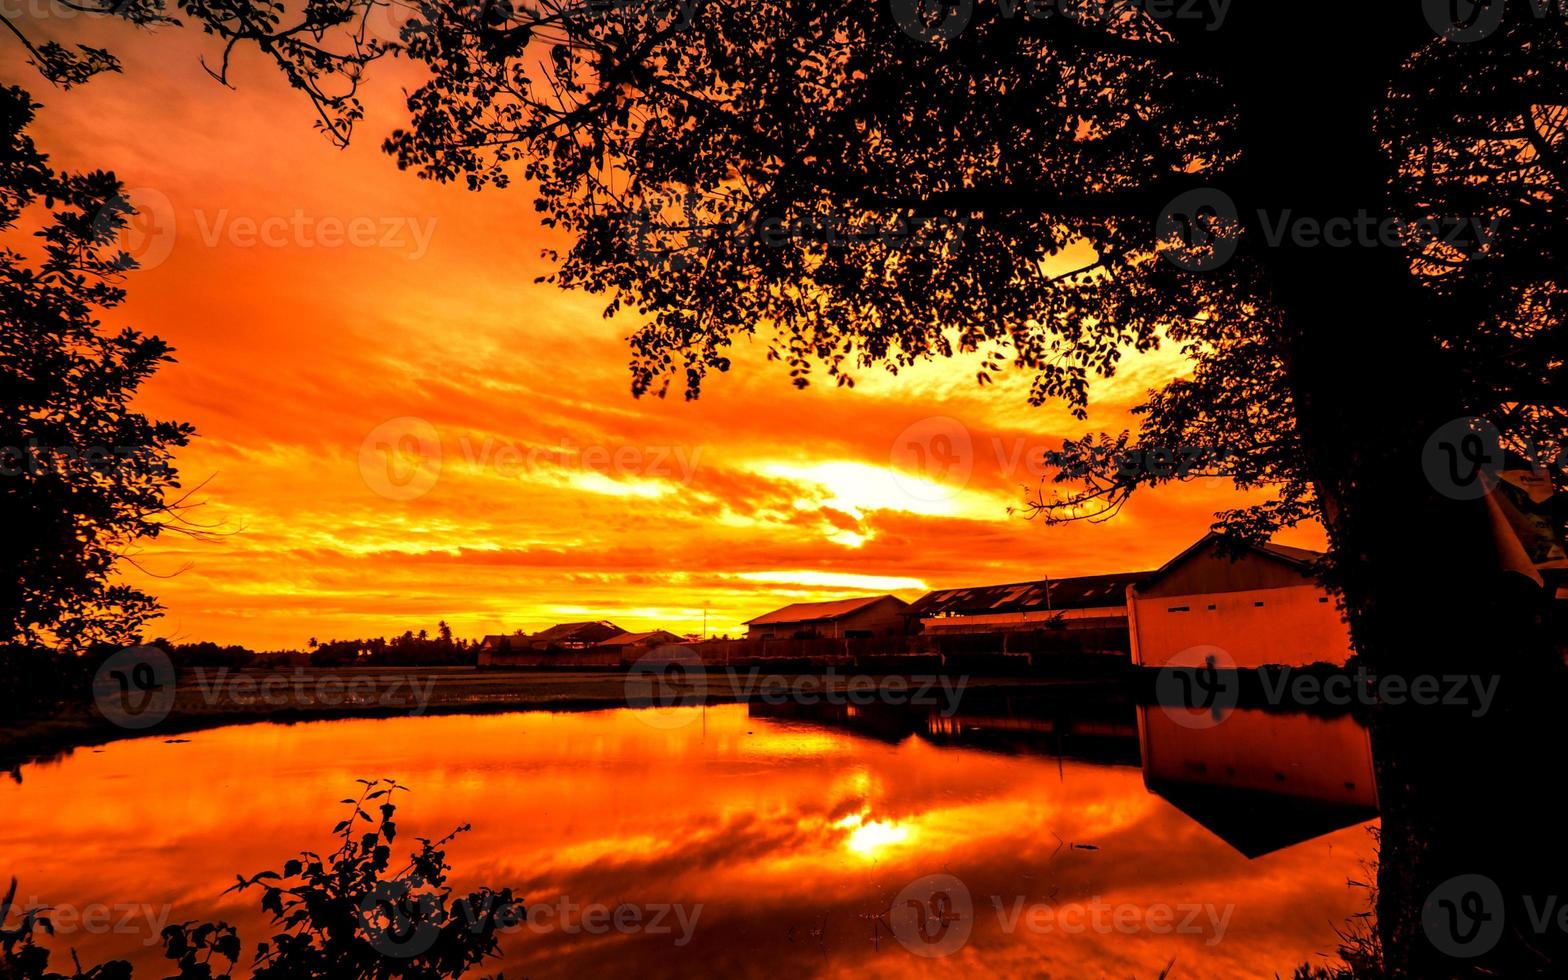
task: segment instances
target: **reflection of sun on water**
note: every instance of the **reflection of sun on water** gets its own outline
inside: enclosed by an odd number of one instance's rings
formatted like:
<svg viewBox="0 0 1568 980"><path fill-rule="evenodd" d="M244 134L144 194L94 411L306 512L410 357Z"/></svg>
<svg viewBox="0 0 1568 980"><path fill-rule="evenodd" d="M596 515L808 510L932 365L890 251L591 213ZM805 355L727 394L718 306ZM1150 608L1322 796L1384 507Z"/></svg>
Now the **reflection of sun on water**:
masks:
<svg viewBox="0 0 1568 980"><path fill-rule="evenodd" d="M877 821L867 821L864 814L851 814L836 822L835 827L850 830L845 840L845 846L850 850L864 857L875 857L886 848L906 842L910 836L909 828L893 822Z"/></svg>

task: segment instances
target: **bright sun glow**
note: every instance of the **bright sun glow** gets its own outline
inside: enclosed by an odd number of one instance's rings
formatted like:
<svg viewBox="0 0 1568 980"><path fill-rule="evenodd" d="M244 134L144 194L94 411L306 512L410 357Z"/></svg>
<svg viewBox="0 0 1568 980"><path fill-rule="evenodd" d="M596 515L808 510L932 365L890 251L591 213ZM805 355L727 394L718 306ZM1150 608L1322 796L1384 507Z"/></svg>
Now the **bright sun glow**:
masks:
<svg viewBox="0 0 1568 980"><path fill-rule="evenodd" d="M864 814L853 814L838 821L835 826L844 829L851 829L845 841L848 849L864 857L871 857L892 846L906 842L911 834L908 828L892 822L876 821L866 821Z"/></svg>

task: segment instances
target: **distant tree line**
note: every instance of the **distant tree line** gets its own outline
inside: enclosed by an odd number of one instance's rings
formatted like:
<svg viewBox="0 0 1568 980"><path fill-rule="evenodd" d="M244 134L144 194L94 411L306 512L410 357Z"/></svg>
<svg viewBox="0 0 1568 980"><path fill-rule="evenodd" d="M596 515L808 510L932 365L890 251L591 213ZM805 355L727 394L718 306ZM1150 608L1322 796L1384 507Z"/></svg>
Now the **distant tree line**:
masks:
<svg viewBox="0 0 1568 980"><path fill-rule="evenodd" d="M433 634L428 629L406 630L401 634L360 639L333 639L323 642L311 637L304 649L260 651L238 644L220 644L210 641L182 643L159 637L146 643L166 652L178 673L197 668L255 668L389 666L463 666L477 663L478 641L455 637L448 623L439 621ZM55 653L33 646L0 644L0 718L15 719L48 715L83 705L89 696L93 675L103 660L124 647L100 642L75 655Z"/></svg>

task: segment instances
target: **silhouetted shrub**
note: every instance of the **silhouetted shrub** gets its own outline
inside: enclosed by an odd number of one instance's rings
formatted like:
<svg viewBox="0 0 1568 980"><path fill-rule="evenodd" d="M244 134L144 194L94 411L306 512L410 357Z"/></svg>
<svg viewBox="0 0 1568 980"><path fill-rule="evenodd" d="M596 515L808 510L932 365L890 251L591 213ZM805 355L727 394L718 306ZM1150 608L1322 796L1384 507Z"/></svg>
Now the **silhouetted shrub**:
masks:
<svg viewBox="0 0 1568 980"><path fill-rule="evenodd" d="M327 857L305 850L280 870L239 877L225 893L261 889L260 904L280 930L257 946L251 969L256 980L286 980L356 978L428 980L455 978L500 953L498 932L523 922L524 904L507 889L482 888L453 901L444 847L468 825L437 841L417 837L420 845L403 868L392 872L392 846L397 834L393 793L407 789L390 780L360 780L361 796L344 800L351 813L333 829L342 844ZM49 951L36 942L35 932L54 933L46 910L23 910L18 927L5 930L16 888L15 879L0 906L0 980L129 980L133 969L126 961L113 961L69 974L49 973ZM228 980L243 951L238 931L226 923L186 922L166 927L161 935L165 957L176 965L175 980Z"/></svg>

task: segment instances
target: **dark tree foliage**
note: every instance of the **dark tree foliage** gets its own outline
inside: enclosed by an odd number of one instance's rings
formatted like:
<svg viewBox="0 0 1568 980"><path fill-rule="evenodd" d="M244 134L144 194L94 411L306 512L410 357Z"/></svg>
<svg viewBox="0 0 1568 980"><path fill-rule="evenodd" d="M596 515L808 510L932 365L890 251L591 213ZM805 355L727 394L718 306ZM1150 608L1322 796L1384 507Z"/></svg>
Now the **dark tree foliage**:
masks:
<svg viewBox="0 0 1568 980"><path fill-rule="evenodd" d="M1224 516L1232 529L1255 539L1316 514L1325 482L1300 444L1291 367L1293 337L1270 267L1289 256L1269 241L1269 220L1315 216L1309 196L1246 151L1260 115L1293 111L1277 88L1314 84L1271 66L1259 52L1334 57L1318 36L1361 33L1396 46L1374 105L1334 109L1375 145L1385 170L1378 196L1349 203L1415 230L1374 261L1399 268L1406 323L1384 323L1355 356L1376 357L1374 344L1444 360L1463 388L1455 405L1496 422L1511 445L1554 457L1564 438L1562 292L1565 41L1563 19L1517 16L1483 44L1440 39L1418 9L1368 14L1344 5L1263 14L1239 3L1223 25L1155 15L1138 4L1053 4L1054 16L1028 16L1023 5L961 4L966 26L955 38L925 44L898 26L894 15L917 5L788 0L745 5L653 3L518 10L477 18L467 4L435 1L407 31L408 53L430 65L434 79L408 99L414 123L387 142L402 164L434 179L505 185L518 173L536 182L544 219L575 234L556 279L612 297L607 314L629 305L651 321L633 335L633 390L664 393L673 378L694 398L709 370L726 370L734 341L759 334L802 385L816 366L845 384L856 369L969 351L984 354L981 383L1007 363L1034 376L1033 399L1061 398L1082 413L1091 376L1113 374L1123 353L1173 341L1194 361L1193 375L1150 395L1135 438L1103 434L1067 444L1061 463L1107 478L1097 492L1041 501L1055 517L1112 514L1132 488L1166 474L1122 465L1127 447L1184 452L1198 472L1226 472L1242 487L1276 487L1271 503ZM1166 260L1160 220L1183 192L1217 186L1241 204L1234 259L1196 272ZM847 238L842 228L912 228L936 218L962 236ZM1485 246L1450 243L1446 232L1460 218L1498 227ZM765 230L839 227L780 248Z"/></svg>
<svg viewBox="0 0 1568 980"><path fill-rule="evenodd" d="M269 941L258 943L247 973L258 980L444 980L458 977L500 954L499 933L523 923L525 906L507 889L482 888L456 900L449 885L445 847L465 826L437 842L422 838L405 867L394 869L391 851L398 832L392 795L405 788L391 780L360 780L361 796L344 800L350 814L334 828L341 845L328 856L307 851L285 862L283 869L239 877L229 891L260 890L260 907L271 914L278 931ZM7 929L17 884L14 878L0 905L0 980L129 980L133 969L123 960L63 974L48 971L50 951L37 942L35 933L54 934L47 908L19 910L17 925ZM167 926L161 936L165 955L176 971L170 980L228 980L242 956L242 942L235 928L225 923L186 922Z"/></svg>
<svg viewBox="0 0 1568 980"><path fill-rule="evenodd" d="M306 95L316 112L315 126L337 144L345 145L364 111L356 95L364 67L397 47L372 29L372 17L395 6L383 0L309 0L293 6L272 0L114 0L59 0L60 6L78 14L92 14L121 19L142 28L170 28L190 24L222 41L221 50L204 67L215 80L228 85L232 59L237 49L253 47L271 61L293 87ZM104 48L81 44L68 46L55 40L39 41L28 33L33 26L11 11L0 12L0 23L27 52L28 62L47 80L65 89L84 83L100 73L121 71L117 56Z"/></svg>
<svg viewBox="0 0 1568 980"><path fill-rule="evenodd" d="M1546 591L1502 562L1489 499L1445 492L1422 469L1427 439L1456 417L1485 416L1515 453L1553 461L1565 439L1564 180L1568 156L1568 20L1557 3L1182 3L776 0L754 2L426 0L402 29L402 49L432 74L408 99L412 122L385 143L400 164L432 179L503 188L525 179L544 222L571 237L552 281L606 295L606 314L633 310L632 391L696 395L738 342L760 341L804 385L816 371L849 385L856 371L960 353L977 355L981 384L1007 369L1028 372L1034 400L1061 399L1085 417L1090 379L1114 372L1125 352L1174 342L1194 361L1192 373L1149 395L1137 434L1092 434L1068 444L1057 460L1088 489L1034 502L1052 517L1108 515L1134 488L1172 478L1167 468L1125 465L1129 453L1169 453L1275 495L1221 519L1232 531L1253 538L1317 517L1331 538L1330 573L1363 661L1383 674L1494 672L1504 680L1490 714L1384 705L1371 718L1385 831L1379 871L1379 938L1392 971L1416 976L1548 974L1568 960L1568 934L1509 931L1493 952L1461 962L1425 941L1420 909L1435 887L1462 873L1497 881L1513 924L1527 921L1540 896L1558 894L1568 851L1540 774L1556 765L1551 717L1568 693L1562 658L1547 637ZM278 57L289 37L349 36L379 4L343 0L303 31L242 29L249 6L198 12L203 29ZM1339 247L1298 231L1338 220L1400 233ZM356 84L366 59L326 60L311 78ZM1501 812L1518 847L1488 846ZM1444 11L1474 20L1449 30Z"/></svg>
<svg viewBox="0 0 1568 980"><path fill-rule="evenodd" d="M122 302L121 274L135 265L114 243L131 210L113 173L57 174L24 131L36 109L22 89L0 89L0 234L14 234L35 205L50 212L36 235L41 256L29 256L19 243L0 247L0 522L5 529L0 587L0 643L39 644L51 641L67 647L126 640L159 609L154 598L112 578L116 564L133 544L172 527L190 527L166 495L180 486L170 461L173 448L185 445L193 430L186 424L152 419L128 407L138 388L172 356L167 343L129 328L110 333L98 317Z"/></svg>

